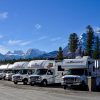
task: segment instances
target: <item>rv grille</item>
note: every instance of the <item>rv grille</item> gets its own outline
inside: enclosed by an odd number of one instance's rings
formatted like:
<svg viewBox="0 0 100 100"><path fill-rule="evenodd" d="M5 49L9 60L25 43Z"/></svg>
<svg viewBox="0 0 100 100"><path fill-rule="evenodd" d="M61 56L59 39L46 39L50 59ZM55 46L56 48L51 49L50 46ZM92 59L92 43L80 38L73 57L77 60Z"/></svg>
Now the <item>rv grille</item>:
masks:
<svg viewBox="0 0 100 100"><path fill-rule="evenodd" d="M34 76L33 78L33 76L29 78L33 81L34 81L38 79L40 77L38 76Z"/></svg>
<svg viewBox="0 0 100 100"><path fill-rule="evenodd" d="M64 79L65 83L71 83L75 82L76 79L71 77L67 78Z"/></svg>

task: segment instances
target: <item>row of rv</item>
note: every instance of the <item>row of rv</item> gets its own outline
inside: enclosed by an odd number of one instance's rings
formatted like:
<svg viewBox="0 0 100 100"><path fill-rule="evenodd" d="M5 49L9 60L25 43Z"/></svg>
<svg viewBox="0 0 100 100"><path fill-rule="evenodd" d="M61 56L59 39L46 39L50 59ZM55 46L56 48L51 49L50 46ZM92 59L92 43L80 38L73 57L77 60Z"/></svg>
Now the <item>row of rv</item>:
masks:
<svg viewBox="0 0 100 100"><path fill-rule="evenodd" d="M30 85L39 84L44 85L42 86L47 86L48 84L52 84L59 83L66 87L69 85L77 85L86 86L88 85L87 80L89 76L94 77L96 77L96 86L100 87L100 62L99 60L97 61L87 56L83 56L85 57L77 57L74 59L64 59L63 61L49 60L33 60L29 62L15 62L14 64L0 65L0 79L3 79L10 80L16 84L19 82L23 82L23 84L25 84L29 83Z"/></svg>

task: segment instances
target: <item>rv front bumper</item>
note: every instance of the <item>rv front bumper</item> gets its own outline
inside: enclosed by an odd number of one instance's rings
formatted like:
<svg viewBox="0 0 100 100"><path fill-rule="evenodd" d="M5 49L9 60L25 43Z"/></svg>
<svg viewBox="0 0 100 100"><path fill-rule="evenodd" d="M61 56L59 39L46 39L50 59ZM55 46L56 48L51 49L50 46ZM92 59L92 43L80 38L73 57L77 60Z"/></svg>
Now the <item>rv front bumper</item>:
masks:
<svg viewBox="0 0 100 100"><path fill-rule="evenodd" d="M17 76L15 77L13 77L12 80L14 82L22 82L23 78L24 77Z"/></svg>
<svg viewBox="0 0 100 100"><path fill-rule="evenodd" d="M68 85L70 86L73 85L80 85L82 83L80 82L63 82L60 84L65 85L69 86Z"/></svg>
<svg viewBox="0 0 100 100"><path fill-rule="evenodd" d="M0 79L3 79L3 77L4 76L0 75Z"/></svg>
<svg viewBox="0 0 100 100"><path fill-rule="evenodd" d="M42 81L40 77L32 77L29 79L29 83L32 84L41 84L41 80Z"/></svg>

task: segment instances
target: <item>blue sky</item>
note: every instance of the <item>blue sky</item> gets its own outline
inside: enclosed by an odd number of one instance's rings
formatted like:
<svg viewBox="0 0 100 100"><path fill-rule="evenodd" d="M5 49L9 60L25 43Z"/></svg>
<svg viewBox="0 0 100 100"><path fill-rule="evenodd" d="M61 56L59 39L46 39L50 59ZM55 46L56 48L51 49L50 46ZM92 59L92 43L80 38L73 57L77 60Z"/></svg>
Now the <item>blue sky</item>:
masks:
<svg viewBox="0 0 100 100"><path fill-rule="evenodd" d="M100 25L100 0L0 0L0 52L3 53L7 52L9 50L13 51L14 50L23 50L25 51L30 48L36 48L47 52L51 51L56 50L61 46L64 48L67 44L70 33L76 32L78 35L85 31L86 26L90 24L91 25L98 28Z"/></svg>

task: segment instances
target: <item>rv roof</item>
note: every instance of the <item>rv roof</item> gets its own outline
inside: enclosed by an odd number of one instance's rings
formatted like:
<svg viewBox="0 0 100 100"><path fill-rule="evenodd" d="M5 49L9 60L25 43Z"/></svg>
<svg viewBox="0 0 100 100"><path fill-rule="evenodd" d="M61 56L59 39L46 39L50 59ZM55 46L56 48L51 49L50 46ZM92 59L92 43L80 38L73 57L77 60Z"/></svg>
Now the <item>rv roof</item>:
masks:
<svg viewBox="0 0 100 100"><path fill-rule="evenodd" d="M0 69L7 69L8 68L8 64L6 65L0 65Z"/></svg>
<svg viewBox="0 0 100 100"><path fill-rule="evenodd" d="M48 60L32 60L34 61L30 61L28 65L28 68L39 68L40 67L41 68L42 67L42 63Z"/></svg>
<svg viewBox="0 0 100 100"><path fill-rule="evenodd" d="M12 69L14 67L13 64L9 64L8 67L8 69Z"/></svg>
<svg viewBox="0 0 100 100"><path fill-rule="evenodd" d="M55 62L51 60L33 60L35 61L30 61L28 65L28 68L48 68L50 65L50 63L53 63ZM53 65L54 64L52 64L52 65Z"/></svg>
<svg viewBox="0 0 100 100"><path fill-rule="evenodd" d="M28 62L16 62L13 64L13 68L16 69L22 69L20 68L24 69L22 68L27 68Z"/></svg>

